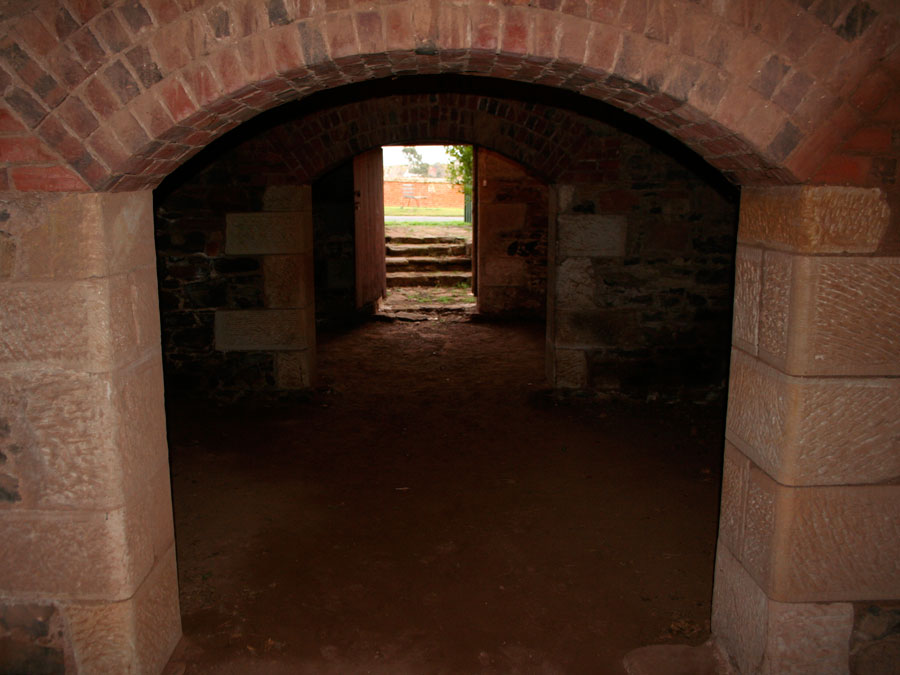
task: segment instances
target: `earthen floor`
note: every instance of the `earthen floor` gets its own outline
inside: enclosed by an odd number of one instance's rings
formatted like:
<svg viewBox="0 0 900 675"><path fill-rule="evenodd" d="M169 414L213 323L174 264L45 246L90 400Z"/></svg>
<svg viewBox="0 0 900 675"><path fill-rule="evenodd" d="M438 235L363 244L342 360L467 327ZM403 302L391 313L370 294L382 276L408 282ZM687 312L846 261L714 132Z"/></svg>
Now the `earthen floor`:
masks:
<svg viewBox="0 0 900 675"><path fill-rule="evenodd" d="M493 324L445 319L370 323L346 333L319 336L319 388L309 400L264 407L247 404L225 407L169 401L168 417L184 638L169 666L168 673L456 675L529 673L587 675L622 673L621 658L631 649L653 643L702 643L708 636L722 448L721 409L653 404L629 405L549 395L543 375L543 327L530 324Z"/></svg>

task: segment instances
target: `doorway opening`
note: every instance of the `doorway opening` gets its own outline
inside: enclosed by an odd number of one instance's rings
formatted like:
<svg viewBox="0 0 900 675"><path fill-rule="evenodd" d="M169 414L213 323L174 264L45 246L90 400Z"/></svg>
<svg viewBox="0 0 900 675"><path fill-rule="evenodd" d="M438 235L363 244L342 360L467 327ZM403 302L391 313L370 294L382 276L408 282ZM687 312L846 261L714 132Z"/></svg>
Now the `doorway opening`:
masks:
<svg viewBox="0 0 900 675"><path fill-rule="evenodd" d="M473 241L478 228L473 216L472 199L473 145L383 146L385 241L387 290L379 311L386 316L399 316L408 319L472 312L475 308Z"/></svg>
<svg viewBox="0 0 900 675"><path fill-rule="evenodd" d="M227 662L246 669L287 664L295 672L351 672L384 666L384 672L421 672L437 664L449 672L502 671L537 663L550 672L596 672L598 662L614 669L628 649L661 639L702 641L707 635L721 440L720 410L697 408L677 358L693 355L721 367L722 358L708 353L717 329L727 352L729 280L710 271L728 267L728 201L708 209L716 191L664 153L624 137L619 129L582 125L598 154L599 173L564 184L529 175L509 154L479 147L481 223L546 222L543 241L560 245L556 260L524 236L482 238L478 302L522 308L522 298L539 296L541 318L552 299L555 344L589 363L582 395L559 396L549 391L541 361L552 336L536 324L457 322L365 322L340 331L315 331L307 342L237 342L219 317L226 315L276 329L282 317L308 317L302 296L283 293L312 277L316 295L345 272L343 306L358 315L354 170L353 152L303 188L265 137L238 143L211 164L159 194L158 215L165 340L172 340L175 385L167 385L186 646L181 657L192 673ZM282 237L284 223L316 223L323 208L348 228L310 244ZM314 359L318 376L292 392L281 386L285 352L301 361L296 382L304 384L303 356ZM510 283L520 271L534 272L543 253L544 292ZM301 267L321 246L346 265ZM196 385L206 381L215 400L240 397L240 405L199 403ZM639 406L598 397L604 387L641 402ZM280 233L276 250L259 230ZM245 247L231 253L235 234ZM200 351L216 352L210 366ZM197 366L186 378L184 362Z"/></svg>

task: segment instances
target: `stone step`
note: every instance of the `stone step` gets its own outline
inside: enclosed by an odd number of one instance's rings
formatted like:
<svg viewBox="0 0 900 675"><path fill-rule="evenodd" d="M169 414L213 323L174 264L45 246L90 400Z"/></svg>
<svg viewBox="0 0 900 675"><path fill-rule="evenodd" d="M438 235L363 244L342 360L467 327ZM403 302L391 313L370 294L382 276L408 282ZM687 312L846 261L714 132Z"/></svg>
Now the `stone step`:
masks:
<svg viewBox="0 0 900 675"><path fill-rule="evenodd" d="M455 286L462 283L471 283L471 276L470 272L452 271L427 271L423 272L388 272L386 276L387 286L392 287L423 286Z"/></svg>
<svg viewBox="0 0 900 675"><path fill-rule="evenodd" d="M471 269L471 258L464 256L422 256L412 257L392 257L386 258L386 266L388 271L416 271L439 270L462 270L467 271Z"/></svg>
<svg viewBox="0 0 900 675"><path fill-rule="evenodd" d="M386 242L396 244L463 244L467 243L467 239L463 237L445 236L410 236L412 235L396 236L389 235L385 237Z"/></svg>
<svg viewBox="0 0 900 675"><path fill-rule="evenodd" d="M386 245L386 256L391 257L395 256L406 257L449 256L463 256L467 254L467 247L465 243L461 243L451 244L447 243L425 244L392 244Z"/></svg>

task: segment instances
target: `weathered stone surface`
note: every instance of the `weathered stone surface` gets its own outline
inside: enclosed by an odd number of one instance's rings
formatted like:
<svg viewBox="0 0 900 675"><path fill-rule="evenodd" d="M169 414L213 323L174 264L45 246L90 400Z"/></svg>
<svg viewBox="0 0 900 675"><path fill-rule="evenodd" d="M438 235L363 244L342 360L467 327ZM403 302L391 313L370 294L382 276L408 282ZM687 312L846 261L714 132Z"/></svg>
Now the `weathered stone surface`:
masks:
<svg viewBox="0 0 900 675"><path fill-rule="evenodd" d="M793 256L784 253L767 251L763 254L762 271L761 305L758 311L758 346L759 354L771 362L784 364L788 353L789 321L792 308Z"/></svg>
<svg viewBox="0 0 900 675"><path fill-rule="evenodd" d="M742 192L740 215L739 238L744 243L758 243L774 248L804 253L863 253L876 251L889 223L890 211L885 194L878 189L825 186L786 186L761 188L747 187Z"/></svg>
<svg viewBox="0 0 900 675"><path fill-rule="evenodd" d="M276 386L280 389L304 389L312 386L314 374L314 359L310 349L299 351L282 351L276 353L275 360Z"/></svg>
<svg viewBox="0 0 900 675"><path fill-rule="evenodd" d="M16 248L16 243L12 236L6 232L0 231L0 280L8 279L13 276L14 271Z"/></svg>
<svg viewBox="0 0 900 675"><path fill-rule="evenodd" d="M253 213L230 213L226 215L226 229L225 250L228 255L237 255L292 254L311 253L312 217L310 213L296 212L275 213L271 212L257 212Z"/></svg>
<svg viewBox="0 0 900 675"><path fill-rule="evenodd" d="M625 344L634 345L639 344L641 333L635 312L625 309L612 309L608 310L582 311L558 311L557 322L557 343L564 346L576 346L593 349L600 346Z"/></svg>
<svg viewBox="0 0 900 675"><path fill-rule="evenodd" d="M726 441L724 452L721 503L719 521L719 540L732 551L740 552L743 540L744 510L746 503L746 498L750 460L732 445Z"/></svg>
<svg viewBox="0 0 900 675"><path fill-rule="evenodd" d="M556 307L560 309L567 309L584 310L596 307L595 294L595 281L593 271L593 262L588 258L566 258L558 268L556 274Z"/></svg>
<svg viewBox="0 0 900 675"><path fill-rule="evenodd" d="M263 193L263 210L270 212L311 212L312 208L311 185L271 185L266 187Z"/></svg>
<svg viewBox="0 0 900 675"><path fill-rule="evenodd" d="M756 354L758 348L759 312L762 284L762 249L745 246L738 246L735 262L735 281L733 327L733 343L751 354Z"/></svg>
<svg viewBox="0 0 900 675"><path fill-rule="evenodd" d="M558 250L560 258L570 256L611 257L625 256L626 232L626 220L624 216L604 216L592 215L559 215L557 223Z"/></svg>
<svg viewBox="0 0 900 675"><path fill-rule="evenodd" d="M174 545L171 546L158 561L133 597L117 603L68 604L64 610L70 630L76 659L80 672L95 673L131 673L153 675L162 671L181 635Z"/></svg>
<svg viewBox="0 0 900 675"><path fill-rule="evenodd" d="M0 286L0 325L4 326L0 338L0 363L21 363L38 362L91 371L106 370L113 362L110 336L109 279L94 279L84 281L64 282L8 283Z"/></svg>
<svg viewBox="0 0 900 675"><path fill-rule="evenodd" d="M763 278L761 310L759 320L759 353L764 359L790 373L800 375L898 375L900 369L900 307L896 301L896 290L900 285L900 258L811 257L768 251L763 256Z"/></svg>
<svg viewBox="0 0 900 675"><path fill-rule="evenodd" d="M216 349L224 351L237 350L241 351L256 350L301 350L310 347L313 343L310 332L312 308L298 309L217 311L215 317Z"/></svg>
<svg viewBox="0 0 900 675"><path fill-rule="evenodd" d="M139 267L153 265L154 255L152 210L152 192L36 195L0 204L11 216L3 227L17 241L14 280L74 280L123 273Z"/></svg>
<svg viewBox="0 0 900 675"><path fill-rule="evenodd" d="M805 378L789 376L735 348L730 371L727 437L745 454L780 483L787 485L825 485L878 483L900 478L900 455L896 441L900 433L900 378Z"/></svg>
<svg viewBox="0 0 900 675"><path fill-rule="evenodd" d="M4 469L17 479L22 508L115 508L123 503L122 485L115 439L117 420L109 404L109 396L114 389L111 377L106 374L81 374L71 371L51 371L34 368L0 375L0 412L9 431L1 441L8 460Z"/></svg>
<svg viewBox="0 0 900 675"><path fill-rule="evenodd" d="M586 354L583 350L573 349L556 348L554 355L554 367L555 379L554 386L558 388L567 388L580 389L586 387L588 382L588 374Z"/></svg>
<svg viewBox="0 0 900 675"><path fill-rule="evenodd" d="M738 672L765 675L781 675L788 672L806 675L846 675L849 655L849 639L853 618L852 604L846 603L784 603L770 600L724 544L720 543L717 552L712 624L714 638L725 650L737 666Z"/></svg>
<svg viewBox="0 0 900 675"><path fill-rule="evenodd" d="M753 464L744 463L739 453L731 448L726 455L732 474L723 502L727 516L720 541L730 549L770 598L788 602L820 602L886 598L900 596L900 526L895 515L900 511L900 485L811 487L799 488L780 485Z"/></svg>
<svg viewBox="0 0 900 675"><path fill-rule="evenodd" d="M310 306L314 300L314 292L313 288L314 280L312 256L308 254L299 255L267 256L263 258L265 304L269 308L298 308Z"/></svg>
<svg viewBox="0 0 900 675"><path fill-rule="evenodd" d="M0 592L21 596L27 594L59 600L70 599L90 600L121 599L130 597L149 570L152 560L151 545L140 526L124 508L107 511L0 511L0 539L5 543L0 549Z"/></svg>

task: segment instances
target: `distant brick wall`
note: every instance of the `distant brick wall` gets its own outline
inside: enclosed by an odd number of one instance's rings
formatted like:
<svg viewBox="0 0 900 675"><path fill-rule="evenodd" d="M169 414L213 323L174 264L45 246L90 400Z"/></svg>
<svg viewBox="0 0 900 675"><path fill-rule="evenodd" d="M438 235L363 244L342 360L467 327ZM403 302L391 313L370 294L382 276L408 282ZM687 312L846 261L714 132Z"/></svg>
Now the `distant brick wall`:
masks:
<svg viewBox="0 0 900 675"><path fill-rule="evenodd" d="M407 207L412 206L450 208L464 209L464 196L459 187L446 182L416 178L411 179L384 181L384 192L385 206L398 206ZM411 186L412 193L419 199L405 199L407 185Z"/></svg>

